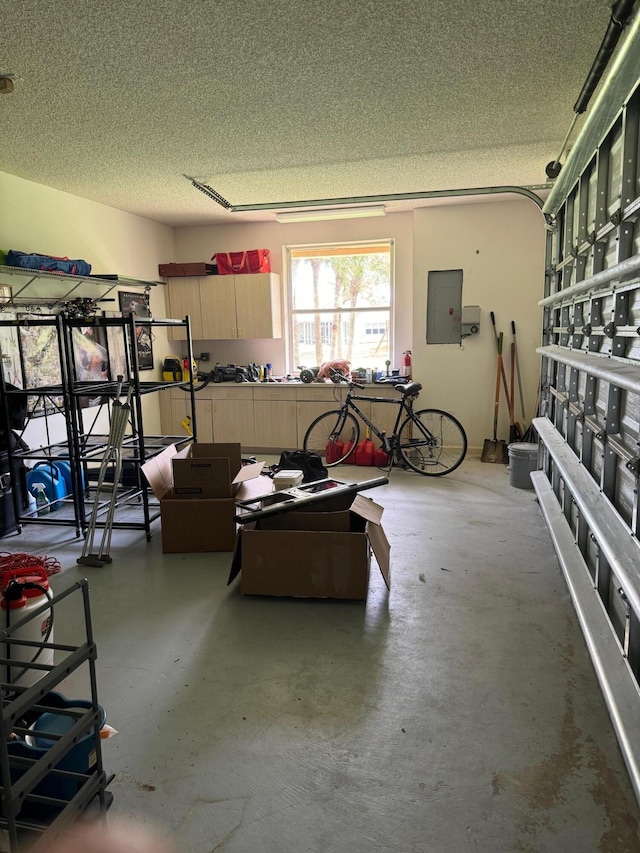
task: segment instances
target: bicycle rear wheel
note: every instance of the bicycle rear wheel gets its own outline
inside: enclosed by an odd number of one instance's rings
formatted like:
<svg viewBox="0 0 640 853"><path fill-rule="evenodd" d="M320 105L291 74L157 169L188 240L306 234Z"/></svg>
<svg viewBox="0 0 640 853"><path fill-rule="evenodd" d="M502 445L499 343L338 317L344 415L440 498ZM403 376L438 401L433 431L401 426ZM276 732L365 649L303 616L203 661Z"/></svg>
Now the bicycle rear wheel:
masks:
<svg viewBox="0 0 640 853"><path fill-rule="evenodd" d="M325 413L316 418L309 427L305 435L303 443L303 449L317 453L321 456L326 467L331 467L345 461L355 448L358 442L360 433L359 424L354 415L344 410L338 410Z"/></svg>
<svg viewBox="0 0 640 853"><path fill-rule="evenodd" d="M426 476L440 476L453 472L462 462L467 452L467 438L463 428L456 418L446 412L435 409L426 409L413 413L404 420L398 434L398 450L401 457L408 467Z"/></svg>

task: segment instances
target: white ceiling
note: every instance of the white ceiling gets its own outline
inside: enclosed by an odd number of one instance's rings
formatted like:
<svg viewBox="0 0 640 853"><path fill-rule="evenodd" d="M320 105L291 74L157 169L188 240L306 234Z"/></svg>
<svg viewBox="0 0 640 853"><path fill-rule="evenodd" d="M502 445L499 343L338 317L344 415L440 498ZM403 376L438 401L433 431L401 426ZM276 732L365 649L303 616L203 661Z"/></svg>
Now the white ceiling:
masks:
<svg viewBox="0 0 640 853"><path fill-rule="evenodd" d="M186 4L170 0L26 0L1 4L0 74L15 74L15 91L0 98L0 170L170 225L184 225L272 218L273 214L228 213L189 184L187 174L212 187L234 205L506 185L538 185L546 182L545 165L556 158L573 116L573 108L607 28L611 10L606 0L333 0L310 4L299 0L192 0Z"/></svg>

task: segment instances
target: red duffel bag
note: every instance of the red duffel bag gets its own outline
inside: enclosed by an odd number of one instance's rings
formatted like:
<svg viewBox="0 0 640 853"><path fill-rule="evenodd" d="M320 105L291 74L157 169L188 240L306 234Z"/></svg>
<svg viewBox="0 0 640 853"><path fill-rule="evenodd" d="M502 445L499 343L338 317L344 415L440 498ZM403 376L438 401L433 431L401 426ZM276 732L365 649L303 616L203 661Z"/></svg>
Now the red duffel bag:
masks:
<svg viewBox="0 0 640 853"><path fill-rule="evenodd" d="M271 271L270 264L270 252L267 248L240 252L216 253L212 259L216 261L219 275L232 274L244 274L267 273Z"/></svg>

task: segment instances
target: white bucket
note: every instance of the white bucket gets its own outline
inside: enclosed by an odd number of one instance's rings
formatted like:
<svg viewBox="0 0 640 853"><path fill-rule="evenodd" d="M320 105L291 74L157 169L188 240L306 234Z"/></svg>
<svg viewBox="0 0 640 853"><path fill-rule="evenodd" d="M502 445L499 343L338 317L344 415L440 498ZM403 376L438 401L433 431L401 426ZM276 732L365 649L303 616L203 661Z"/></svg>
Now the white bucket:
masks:
<svg viewBox="0 0 640 853"><path fill-rule="evenodd" d="M510 484L516 488L533 490L533 485L530 477L530 473L538 469L538 445L534 443L519 442L509 444L508 449L510 480Z"/></svg>
<svg viewBox="0 0 640 853"><path fill-rule="evenodd" d="M9 642L0 643L0 656L11 660L12 664L0 668L1 681L9 684L31 686L46 674L47 670L33 668L27 665L34 662L53 666L53 611L49 609L29 619L12 634ZM0 604L0 628L4 630L16 624L27 617L47 601L51 593L46 571L39 566L25 569L9 570L2 573L2 598ZM20 641L35 641L39 646L22 645Z"/></svg>

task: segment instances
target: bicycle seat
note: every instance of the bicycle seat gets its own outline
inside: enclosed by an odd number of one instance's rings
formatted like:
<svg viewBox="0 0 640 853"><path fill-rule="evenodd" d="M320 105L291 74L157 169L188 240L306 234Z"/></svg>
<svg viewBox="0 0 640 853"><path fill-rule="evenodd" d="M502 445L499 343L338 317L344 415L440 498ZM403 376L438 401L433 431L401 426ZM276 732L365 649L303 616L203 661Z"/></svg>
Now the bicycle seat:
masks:
<svg viewBox="0 0 640 853"><path fill-rule="evenodd" d="M405 384L399 384L394 386L399 392L405 396L417 395L422 389L421 383L412 381Z"/></svg>

